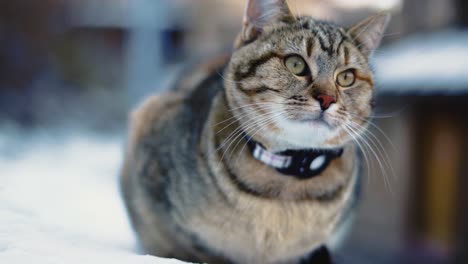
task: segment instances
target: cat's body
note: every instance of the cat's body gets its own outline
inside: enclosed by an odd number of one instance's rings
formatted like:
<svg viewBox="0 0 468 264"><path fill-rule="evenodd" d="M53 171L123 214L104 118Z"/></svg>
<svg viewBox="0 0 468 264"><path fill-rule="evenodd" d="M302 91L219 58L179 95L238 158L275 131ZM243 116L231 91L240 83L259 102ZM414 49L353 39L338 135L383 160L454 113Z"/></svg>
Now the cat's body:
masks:
<svg viewBox="0 0 468 264"><path fill-rule="evenodd" d="M243 148L243 154L237 154L245 144L245 138L240 142L234 156L240 159L241 168L229 168L233 165L218 162L223 152L215 150L225 136L237 128L231 125L224 135L215 135L215 125L231 115L225 106L222 79L215 71L211 76L199 84L196 89L187 93L170 93L147 101L134 115L134 130L128 155L137 159L128 161L133 168L127 167L124 173L124 187L134 223L146 249L159 256L180 256L180 248L195 249L191 254L202 254L206 251L244 263L266 263L275 260L289 260L306 255L325 242L336 229L337 224L343 216L344 209L351 204L356 177L357 165L354 146L350 145L346 150L343 159L336 160L334 165L341 169L333 174L346 176L328 192L318 193L316 197L308 197L302 191L298 199L289 196L298 192L293 189L302 189L304 182L282 175L253 158L247 148ZM270 193L257 193L235 182L236 178L232 174L246 176L254 173L278 182L278 198L272 198ZM282 193L282 184L292 189ZM187 256L187 260L207 260L202 257L193 259Z"/></svg>
<svg viewBox="0 0 468 264"><path fill-rule="evenodd" d="M335 64L360 64L361 69L356 74L356 80L363 79L361 89L369 89L347 103L350 110L362 115L362 131L370 112L370 102L373 93L372 79L364 52L351 56L345 53L359 52L350 34L339 28L307 18L297 18L293 27L279 23L258 35L246 24L237 45L238 49L226 63L220 61L180 81L177 90L147 100L133 115L131 133L122 175L122 187L125 201L133 224L143 247L147 252L160 256L212 263L298 263L316 249L333 240L352 213L358 181L359 162L356 147L340 129L332 130L335 125L325 111L332 112L333 105L346 104L344 95L325 107L308 96L310 85L322 82L287 74L281 61L287 53L304 54L319 62L316 68L309 66L311 75L318 76ZM332 160L321 174L304 180L284 174L254 157L246 143L252 138L274 152L304 148L342 148L342 155ZM321 123L306 120L306 124L292 120L275 120L280 114L275 117L265 106L288 105L279 100L293 100L289 107L311 107L311 112L321 108ZM289 12L281 0L250 0L249 7L265 2L275 3L281 12ZM262 115L268 116L270 112L270 118L262 123L254 119ZM340 57L331 61L323 61L323 56ZM291 114L293 119L304 114L302 110ZM289 89L275 97L282 85ZM330 30L321 40L315 35ZM297 34L300 30L310 30L310 34ZM329 51L323 52L324 42L328 43ZM268 34L280 34L278 38L268 37ZM328 128L328 136L321 136ZM286 13L282 18L292 18ZM292 122L285 126L283 122Z"/></svg>

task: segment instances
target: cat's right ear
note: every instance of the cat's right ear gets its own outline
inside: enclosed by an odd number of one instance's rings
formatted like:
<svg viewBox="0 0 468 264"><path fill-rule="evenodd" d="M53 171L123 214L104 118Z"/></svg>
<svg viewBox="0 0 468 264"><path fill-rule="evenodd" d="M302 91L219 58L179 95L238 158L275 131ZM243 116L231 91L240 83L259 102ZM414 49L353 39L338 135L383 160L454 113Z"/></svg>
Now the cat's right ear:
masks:
<svg viewBox="0 0 468 264"><path fill-rule="evenodd" d="M236 47L240 46L244 43L249 43L256 39L261 33L264 27L268 25L276 22L287 21L293 21L294 17L291 12L285 0L249 0L245 9L243 21L243 27L240 35L235 45Z"/></svg>
<svg viewBox="0 0 468 264"><path fill-rule="evenodd" d="M383 37L386 28L390 20L390 13L380 13L370 17L362 21L348 30L348 33L352 36L353 40L358 46L359 49L365 56L370 57L375 49L378 47Z"/></svg>

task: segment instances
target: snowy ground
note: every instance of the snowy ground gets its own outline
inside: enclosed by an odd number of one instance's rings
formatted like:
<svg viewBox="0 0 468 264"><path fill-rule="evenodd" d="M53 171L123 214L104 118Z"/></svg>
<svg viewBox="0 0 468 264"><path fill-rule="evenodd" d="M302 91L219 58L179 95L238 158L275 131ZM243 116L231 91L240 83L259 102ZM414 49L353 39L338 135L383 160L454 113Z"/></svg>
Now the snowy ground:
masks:
<svg viewBox="0 0 468 264"><path fill-rule="evenodd" d="M174 260L159 259L151 256L137 255L136 243L119 196L117 176L122 157L122 148L121 137L105 137L67 132L68 136L51 135L45 131L32 136L7 133L1 128L0 133L0 263L17 264L25 264L36 263L40 264L109 263L117 264L130 263L134 264L147 263L181 263Z"/></svg>

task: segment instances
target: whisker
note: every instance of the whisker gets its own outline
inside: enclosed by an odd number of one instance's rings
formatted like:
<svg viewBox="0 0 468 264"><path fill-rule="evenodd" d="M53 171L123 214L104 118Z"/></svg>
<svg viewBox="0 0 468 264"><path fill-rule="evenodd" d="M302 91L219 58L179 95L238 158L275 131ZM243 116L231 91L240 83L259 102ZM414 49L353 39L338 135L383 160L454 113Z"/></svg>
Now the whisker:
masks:
<svg viewBox="0 0 468 264"><path fill-rule="evenodd" d="M268 120L269 121L262 124L258 126L260 126L255 132L248 136L252 137L250 138L248 138L242 147L239 153L240 154L243 152L249 141L251 141L251 138L253 138L259 132L265 128L270 124L271 124L275 122L274 117L278 117L282 115L281 114L286 113L284 112L278 115L273 117ZM240 155L239 155L236 160L236 164L237 162L238 164ZM240 140L234 147L234 150L240 142Z"/></svg>
<svg viewBox="0 0 468 264"><path fill-rule="evenodd" d="M384 167L383 163L380 158L377 154L373 147L369 144L367 139L357 132L350 124L346 124L348 128L356 134L368 148L370 150L374 157L377 161L381 170L384 181L389 191L394 195L393 190L388 180L388 176L385 170L385 165Z"/></svg>
<svg viewBox="0 0 468 264"><path fill-rule="evenodd" d="M234 113L234 116L223 121L218 123L217 125L219 124L221 124L234 119L234 121L232 121L227 125L222 128L223 129L218 130L216 134L218 134L223 131L230 126L241 120L243 118L247 116L252 113L242 113L244 114L236 115ZM268 106L265 106L261 108L257 108L257 110L260 109L268 109ZM213 126L214 128L216 125ZM260 116L262 116L261 114Z"/></svg>
<svg viewBox="0 0 468 264"><path fill-rule="evenodd" d="M392 147L396 154L397 153L400 152L399 151L395 144L394 144L386 133L378 126L371 120L366 120L363 118L356 115L354 115L350 113L351 116L355 118L359 119L365 122L369 125L376 129L385 139Z"/></svg>
<svg viewBox="0 0 468 264"><path fill-rule="evenodd" d="M261 102L262 103L258 103L248 104L244 105L233 108L230 108L229 111L232 111L248 107L250 107L262 105L269 105L273 106L280 105L285 105L284 103L268 102L265 103Z"/></svg>
<svg viewBox="0 0 468 264"><path fill-rule="evenodd" d="M368 132L361 134L364 135L362 136L367 138L372 145L374 145L379 154L383 160L386 166L390 167L391 172L390 176L394 179L396 178L396 174L393 166L392 165L390 157L385 149L383 145L374 134L372 131L366 131ZM351 124L353 123L349 124L351 125L360 126L357 124Z"/></svg>
<svg viewBox="0 0 468 264"><path fill-rule="evenodd" d="M263 117L264 119L266 115L267 116L272 112L274 111L271 111L255 117L256 118L258 119L254 121L254 123L262 120ZM225 141L230 139L231 135L235 134L240 130L242 130L242 126L238 126L225 140ZM219 134L221 132L219 131L215 134ZM221 148L225 145L221 145L220 148Z"/></svg>
<svg viewBox="0 0 468 264"><path fill-rule="evenodd" d="M364 147L362 145L359 141L358 138L356 138L353 132L349 130L345 125L344 128L344 129L357 145L361 151L364 157L366 165L367 177L367 185L369 185L370 178L371 168L370 164L369 159Z"/></svg>
<svg viewBox="0 0 468 264"><path fill-rule="evenodd" d="M278 115L283 113L286 111L282 111L284 112L275 113L274 112L275 116L269 116L256 120L245 128L241 128L241 126L237 127L242 129L240 129L236 134L237 135L229 140L229 144L226 148L221 157L220 162L222 161L230 148L234 142L238 141L238 142L229 155L230 156L232 156L232 151L234 151L236 147L239 143L242 138L245 137L244 131L248 130L254 127L262 124L272 119ZM217 151L221 148L219 148L215 151ZM268 113L271 115L272 112Z"/></svg>
<svg viewBox="0 0 468 264"><path fill-rule="evenodd" d="M217 150L218 150L224 147L226 143L230 141L235 137L241 132L243 132L245 128L244 128L240 125L232 132L230 134L223 142L223 144L221 144ZM251 126L255 126L256 124L260 123L269 118L268 115L269 115L275 112L274 111L270 111L259 116L255 116L256 120L255 120L246 127L247 129L251 127Z"/></svg>

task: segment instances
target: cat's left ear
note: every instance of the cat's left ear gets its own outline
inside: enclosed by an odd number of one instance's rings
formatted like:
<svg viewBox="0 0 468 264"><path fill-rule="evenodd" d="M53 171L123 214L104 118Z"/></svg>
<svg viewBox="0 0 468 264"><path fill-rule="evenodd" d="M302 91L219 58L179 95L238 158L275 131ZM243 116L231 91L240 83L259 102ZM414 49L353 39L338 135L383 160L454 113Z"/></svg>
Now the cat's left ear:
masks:
<svg viewBox="0 0 468 264"><path fill-rule="evenodd" d="M353 39L360 50L364 55L368 57L372 56L373 51L379 46L386 28L390 20L390 14L386 13L380 13L370 17L358 23L354 26L349 29L348 33Z"/></svg>
<svg viewBox="0 0 468 264"><path fill-rule="evenodd" d="M261 33L264 27L277 22L286 21L294 21L294 17L291 12L285 0L248 0L248 2L244 12L243 27L241 33L237 42L242 42L235 45L243 43L247 43L252 41L256 39Z"/></svg>

